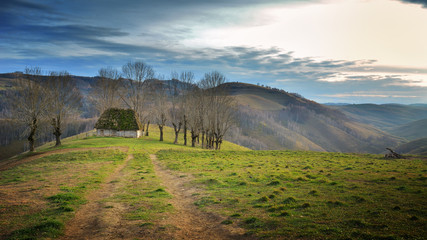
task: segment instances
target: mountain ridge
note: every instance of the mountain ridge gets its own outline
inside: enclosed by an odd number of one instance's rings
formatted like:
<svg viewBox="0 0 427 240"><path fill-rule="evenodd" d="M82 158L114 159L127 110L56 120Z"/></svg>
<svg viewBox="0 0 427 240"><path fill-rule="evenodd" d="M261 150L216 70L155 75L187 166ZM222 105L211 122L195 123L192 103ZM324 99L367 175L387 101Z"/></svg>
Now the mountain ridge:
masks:
<svg viewBox="0 0 427 240"><path fill-rule="evenodd" d="M279 89L254 85L249 83L233 82L228 82L222 85L236 100L239 107L237 113L237 126L231 130L227 137L231 141L253 149L279 149L348 152L382 153L386 147L395 147L406 141L402 138L394 136L382 129L378 129L375 125L368 125L369 122L358 119L344 109L347 105L329 106L307 99L296 93L292 93ZM78 87L82 92L85 98L85 107L83 116L92 117L92 110L89 98L92 84L96 81L97 77L88 77L72 76L78 83ZM13 74L0 74L0 92L13 88ZM411 106L411 108L423 108L422 103L421 106ZM165 83L173 80L160 80Z"/></svg>

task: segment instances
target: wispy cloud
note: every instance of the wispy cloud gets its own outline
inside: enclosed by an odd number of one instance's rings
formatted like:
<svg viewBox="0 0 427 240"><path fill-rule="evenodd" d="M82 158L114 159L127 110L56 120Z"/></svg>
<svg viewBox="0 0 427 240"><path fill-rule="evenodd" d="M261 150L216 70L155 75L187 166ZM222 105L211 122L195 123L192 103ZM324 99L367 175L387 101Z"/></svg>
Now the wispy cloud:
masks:
<svg viewBox="0 0 427 240"><path fill-rule="evenodd" d="M124 0L119 4L115 1L57 1L51 0L41 1L12 0L0 2L0 72L21 70L28 65L38 66L51 70L67 70L74 74L87 75L95 75L98 69L107 65L118 68L127 61L141 59L154 66L156 70L166 75L172 70L193 70L199 78L206 72L215 69L224 72L231 81L242 81L273 86L300 93L306 97L320 101L328 101L338 96L356 101L381 99L385 101L411 95L411 101L427 102L427 68L384 65L374 59L349 60L314 57L299 57L290 49L284 49L273 45L265 46L248 45L243 42L225 47L185 45L183 40L193 38L204 29L213 29L226 26L259 26L270 23L271 19L252 19L264 6L299 6L312 3L325 4L325 1L317 0L302 1L296 0L277 0L259 1L255 0L185 1L166 0L152 1ZM403 1L426 5L425 1ZM375 89L375 94L366 89Z"/></svg>
<svg viewBox="0 0 427 240"><path fill-rule="evenodd" d="M402 2L406 3L419 4L423 6L425 8L427 8L427 1L425 0L399 0Z"/></svg>

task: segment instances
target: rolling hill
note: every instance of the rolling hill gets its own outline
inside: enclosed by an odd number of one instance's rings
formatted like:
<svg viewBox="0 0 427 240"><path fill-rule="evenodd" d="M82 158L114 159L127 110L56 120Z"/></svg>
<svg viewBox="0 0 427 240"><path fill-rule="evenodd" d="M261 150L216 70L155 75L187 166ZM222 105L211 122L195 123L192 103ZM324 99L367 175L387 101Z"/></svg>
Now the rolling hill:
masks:
<svg viewBox="0 0 427 240"><path fill-rule="evenodd" d="M384 104L380 105L374 104L351 104L349 105L342 105L330 106L341 111L347 115L352 120L372 125L381 130L388 131L400 126L417 120L426 119L427 117L427 104L400 105L402 104Z"/></svg>
<svg viewBox="0 0 427 240"><path fill-rule="evenodd" d="M427 138L421 138L401 145L397 148L396 149L397 152L403 154L409 154L422 155L427 156Z"/></svg>
<svg viewBox="0 0 427 240"><path fill-rule="evenodd" d="M364 105L326 106L304 98L297 94L275 89L244 83L234 83L225 83L224 87L237 99L239 107L237 112L236 127L229 132L227 139L244 146L255 149L272 150L288 149L295 150L306 150L340 152L350 152L379 153L383 152L385 147L396 147L406 140L384 132L384 127L394 127L398 125L427 117L427 106L421 105L408 106L402 105ZM82 111L82 118L91 118L96 114L90 100L91 85L96 81L96 77L88 77L72 76L77 80L78 86L84 96L84 105ZM0 98L0 112L5 109L4 93L13 89L14 74L0 74L0 89L3 98ZM94 126L85 125L85 130ZM9 143L16 139L8 139Z"/></svg>
<svg viewBox="0 0 427 240"><path fill-rule="evenodd" d="M423 120L419 120L408 123L394 128L389 131L392 134L396 136L402 137L409 140L415 140L421 138L426 138L427 136L427 119L421 119Z"/></svg>
<svg viewBox="0 0 427 240"><path fill-rule="evenodd" d="M386 146L397 146L402 140L366 124L360 123L350 119L345 114L338 110L301 97L297 94L288 93L282 90L267 88L245 83L226 83L225 87L236 99L239 105L238 116L238 126L230 135L230 140L247 147L255 149L282 149L305 150L340 152L363 152L378 153L383 152Z"/></svg>

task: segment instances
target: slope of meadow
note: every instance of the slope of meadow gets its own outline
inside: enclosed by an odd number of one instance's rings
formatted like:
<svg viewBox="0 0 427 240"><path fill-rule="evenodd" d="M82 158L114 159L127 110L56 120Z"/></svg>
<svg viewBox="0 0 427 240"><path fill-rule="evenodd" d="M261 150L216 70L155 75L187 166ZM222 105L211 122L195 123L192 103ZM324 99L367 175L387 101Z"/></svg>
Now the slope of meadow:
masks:
<svg viewBox="0 0 427 240"><path fill-rule="evenodd" d="M416 105L386 104L379 105L375 104L348 104L350 105L333 106L333 108L339 109L352 119L356 121L375 126L377 128L382 130L387 131L400 126L417 120L426 119L427 117L427 105L423 104Z"/></svg>
<svg viewBox="0 0 427 240"><path fill-rule="evenodd" d="M376 153L382 153L386 147L395 147L404 140L377 129L369 125L351 120L346 115L340 111L304 98L298 95L275 89L267 88L245 83L225 83L225 88L236 98L239 107L237 113L237 126L228 137L234 142L258 150L280 150L284 149L341 152Z"/></svg>
<svg viewBox="0 0 427 240"><path fill-rule="evenodd" d="M427 156L427 138L420 138L401 145L395 150L399 153L409 154L413 154Z"/></svg>
<svg viewBox="0 0 427 240"><path fill-rule="evenodd" d="M368 155L298 151L254 151L226 142L221 151L212 151L172 144L173 132L167 128L165 143L158 142L158 133L153 126L151 136L140 139L108 138L93 137L68 139L60 149L52 149L49 144L39 149L39 154L47 154L40 159L35 155L18 157L10 161L18 164L2 168L0 178L0 239L58 238L71 239L84 236L99 239L111 238L152 239L191 238L191 231L205 231L200 228L204 220L210 229L240 230L247 233L240 237L250 238L289 239L422 239L426 234L426 198L427 160L421 157L399 160L386 160L378 155ZM186 219L186 226L179 222L171 222L166 219L180 219L178 215L187 213L187 208L192 209L192 217L198 217L191 227L192 220ZM182 199L190 203L183 208ZM173 182L164 182L169 177ZM57 153L49 155L53 150Z"/></svg>
<svg viewBox="0 0 427 240"><path fill-rule="evenodd" d="M392 134L400 137L404 137L406 139L411 140L409 141L427 137L427 119L423 119L415 121L414 121L397 127L389 131Z"/></svg>

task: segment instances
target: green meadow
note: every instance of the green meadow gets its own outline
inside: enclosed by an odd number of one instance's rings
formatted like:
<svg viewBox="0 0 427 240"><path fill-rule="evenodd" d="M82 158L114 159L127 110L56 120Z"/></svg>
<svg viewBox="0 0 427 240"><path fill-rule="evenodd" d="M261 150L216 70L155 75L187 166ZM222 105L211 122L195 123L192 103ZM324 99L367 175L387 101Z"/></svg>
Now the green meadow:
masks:
<svg viewBox="0 0 427 240"><path fill-rule="evenodd" d="M101 201L105 208L114 208L118 203L126 206L121 218L131 222L141 230L149 232L158 229L173 229L173 226L160 226L160 219L167 214L173 214L174 208L168 201L175 196L166 191L155 171L149 155L156 154L160 163L187 182L188 187L196 188L194 204L202 211L214 213L224 217L220 224L243 227L252 237L271 239L424 239L427 235L426 216L427 196L426 190L427 170L427 158L411 156L406 159L394 160L385 159L380 155L349 154L300 151L253 151L225 141L221 151L207 150L182 146L182 137L178 145L173 144L173 133L171 129L166 129L165 142L158 142L158 130L153 126L150 136L139 139L88 137L83 135L65 140L60 148L53 148L48 144L40 148L38 152L75 148L126 147L128 151L117 149L86 149L74 152L58 153L33 160L0 172L0 239L31 239L56 238L64 234L64 229L75 214L88 200L90 193L99 189L118 166L123 166L120 177L113 181L117 186L113 195ZM15 159L24 159L31 155L25 154ZM129 153L134 157L125 162Z"/></svg>
<svg viewBox="0 0 427 240"><path fill-rule="evenodd" d="M189 152L169 150L163 150L157 154L168 168L195 176L193 183L203 189L199 201L195 203L207 211L218 212L229 217L223 224L238 224L257 236L270 238L301 239L421 239L427 236L426 225L426 205L427 201L426 186L427 167L425 159L385 160L382 156L298 151L249 151Z"/></svg>

